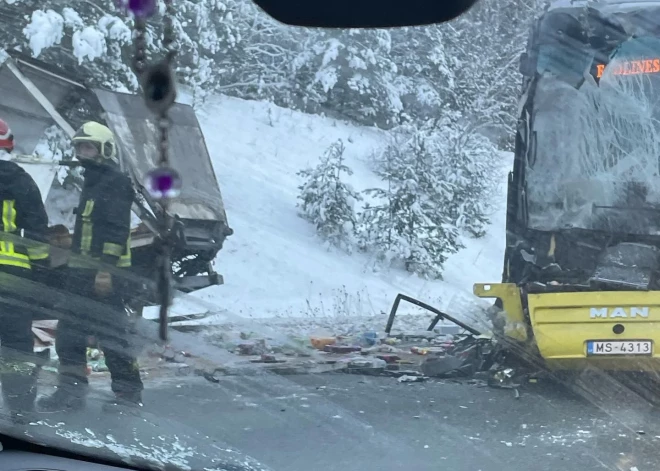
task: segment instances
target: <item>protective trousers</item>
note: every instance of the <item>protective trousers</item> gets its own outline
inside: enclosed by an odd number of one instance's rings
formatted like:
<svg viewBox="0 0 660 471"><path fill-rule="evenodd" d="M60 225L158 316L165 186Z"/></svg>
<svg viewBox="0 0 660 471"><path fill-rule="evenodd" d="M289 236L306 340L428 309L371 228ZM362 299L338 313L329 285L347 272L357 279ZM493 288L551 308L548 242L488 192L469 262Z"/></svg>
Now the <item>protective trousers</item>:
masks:
<svg viewBox="0 0 660 471"><path fill-rule="evenodd" d="M36 381L37 370L36 365L37 360L34 354L34 341L32 331L32 312L24 312L15 306L0 303L0 381L2 388L2 394L5 408L13 412L33 411L37 392Z"/></svg>
<svg viewBox="0 0 660 471"><path fill-rule="evenodd" d="M143 388L136 356L131 350L128 338L130 327L129 319L120 296L114 293L104 298L97 297L94 292L95 270L77 269L70 269L67 282L67 291L84 297L90 301L79 309L73 307L66 316L59 320L56 338L56 350L59 360L60 383L69 386L87 386L87 359L86 355L89 336L95 336L105 357L105 361L111 376L111 388L116 395L140 394ZM95 311L94 306L102 305L101 313Z"/></svg>

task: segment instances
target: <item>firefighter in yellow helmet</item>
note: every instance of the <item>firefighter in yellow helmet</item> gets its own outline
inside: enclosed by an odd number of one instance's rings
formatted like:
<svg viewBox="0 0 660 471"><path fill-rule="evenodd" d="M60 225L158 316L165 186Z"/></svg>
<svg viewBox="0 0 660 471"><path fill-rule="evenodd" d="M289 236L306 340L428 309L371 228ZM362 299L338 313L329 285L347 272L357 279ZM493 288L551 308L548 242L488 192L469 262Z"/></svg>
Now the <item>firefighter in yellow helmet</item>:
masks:
<svg viewBox="0 0 660 471"><path fill-rule="evenodd" d="M0 379L4 404L13 421L25 423L33 409L36 396L36 370L32 329L33 311L18 306L32 306L36 295L23 280L44 281L49 265L49 247L46 241L48 219L40 190L31 176L19 165L8 160L0 159L0 203L2 213L0 235L0 296L19 304L0 302ZM14 151L14 136L7 123L0 119L0 154L4 156Z"/></svg>
<svg viewBox="0 0 660 471"><path fill-rule="evenodd" d="M86 122L72 138L76 157L84 167L84 182L75 221L67 279L68 291L101 303L115 312L109 319L106 314L100 315L96 312L77 312L60 320L57 330L56 349L59 359L59 386L55 393L39 401L40 408L46 412L84 408L88 385L86 371L87 336L94 335L100 343L111 375L112 387L115 397L112 403L130 406L140 405L143 386L135 356L130 353L125 335L129 327L129 318L124 307L119 279L110 272L131 266L130 235L131 207L134 200L134 192L130 178L120 171L115 137L109 128L97 122Z"/></svg>

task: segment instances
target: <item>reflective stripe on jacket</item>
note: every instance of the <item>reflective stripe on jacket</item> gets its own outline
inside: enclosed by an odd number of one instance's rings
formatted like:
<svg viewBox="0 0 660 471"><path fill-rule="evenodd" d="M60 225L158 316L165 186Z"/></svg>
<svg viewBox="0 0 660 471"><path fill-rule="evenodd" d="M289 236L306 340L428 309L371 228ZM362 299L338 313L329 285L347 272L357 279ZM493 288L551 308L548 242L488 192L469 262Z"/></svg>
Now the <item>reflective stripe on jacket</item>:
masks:
<svg viewBox="0 0 660 471"><path fill-rule="evenodd" d="M85 168L84 183L79 205L76 212L76 220L72 240L72 253L81 255L70 260L69 267L99 268L93 261L99 261L119 267L131 267L130 232L131 210L134 199L134 192L130 178L114 167L105 164L104 166Z"/></svg>
<svg viewBox="0 0 660 471"><path fill-rule="evenodd" d="M39 189L31 176L16 163L0 160L0 201L2 201L2 225L0 233L0 266L9 266L27 269L31 269L34 262L41 263L46 263L49 256L49 246L46 242L46 233L48 225L48 219Z"/></svg>

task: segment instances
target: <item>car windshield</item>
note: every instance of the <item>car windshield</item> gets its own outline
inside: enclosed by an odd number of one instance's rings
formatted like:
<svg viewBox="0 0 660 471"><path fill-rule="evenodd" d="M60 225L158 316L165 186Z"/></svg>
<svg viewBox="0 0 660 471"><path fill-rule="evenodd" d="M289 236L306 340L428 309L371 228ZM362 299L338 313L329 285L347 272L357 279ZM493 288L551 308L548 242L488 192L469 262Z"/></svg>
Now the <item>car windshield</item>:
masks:
<svg viewBox="0 0 660 471"><path fill-rule="evenodd" d="M466 470L612 469L630 471L657 470L660 310L660 6L652 1L481 0L467 13L443 25L382 29L321 29L288 26L275 21L250 0L48 1L6 0L0 8L0 204L0 451L7 436L133 468L188 471L251 470Z"/></svg>

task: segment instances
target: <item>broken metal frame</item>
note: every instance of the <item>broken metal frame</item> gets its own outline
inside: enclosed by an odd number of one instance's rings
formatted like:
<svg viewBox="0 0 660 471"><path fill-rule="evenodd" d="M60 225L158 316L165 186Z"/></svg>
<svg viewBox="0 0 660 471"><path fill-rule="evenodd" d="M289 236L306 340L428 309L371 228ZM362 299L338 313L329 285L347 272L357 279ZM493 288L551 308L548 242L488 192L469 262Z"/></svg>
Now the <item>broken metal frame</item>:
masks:
<svg viewBox="0 0 660 471"><path fill-rule="evenodd" d="M385 329L385 333L389 335L391 331L395 317L401 301L403 300L432 312L436 315L427 329L427 331L432 331L440 320L447 320L455 324L476 336L482 335L481 332L471 327L441 311L421 301L406 295L399 293L396 297L392 306Z"/></svg>
<svg viewBox="0 0 660 471"><path fill-rule="evenodd" d="M75 134L75 130L70 125L57 111L50 101L48 99L30 79L21 72L11 58L8 58L5 63L14 76L23 84L28 91L54 120L60 128L64 130L70 138Z"/></svg>

